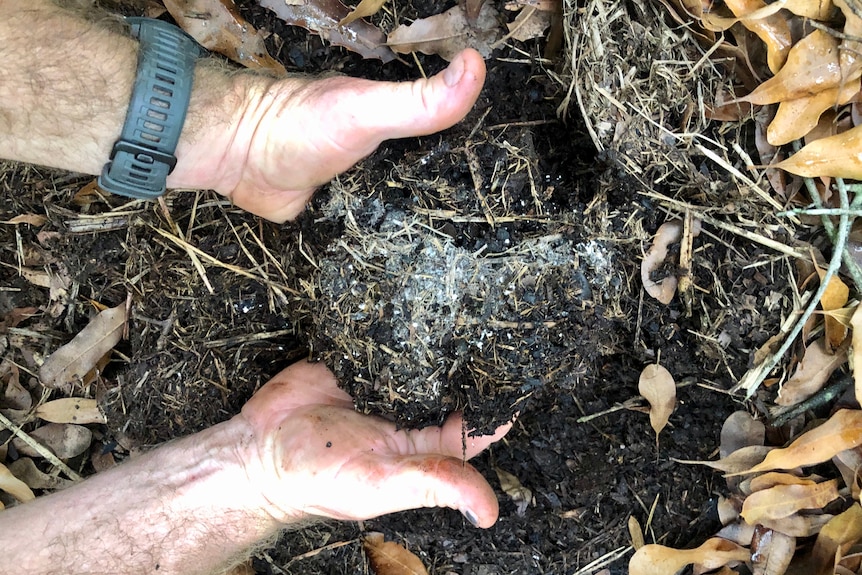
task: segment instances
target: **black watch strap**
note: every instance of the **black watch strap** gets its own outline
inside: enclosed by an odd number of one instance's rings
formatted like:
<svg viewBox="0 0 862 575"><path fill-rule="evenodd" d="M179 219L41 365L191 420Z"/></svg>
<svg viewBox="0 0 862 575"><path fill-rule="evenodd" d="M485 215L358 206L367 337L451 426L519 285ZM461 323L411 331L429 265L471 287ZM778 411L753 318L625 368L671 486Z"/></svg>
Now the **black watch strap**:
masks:
<svg viewBox="0 0 862 575"><path fill-rule="evenodd" d="M109 161L104 167L98 181L98 186L107 192L140 199L154 199L165 192L167 177L176 165L175 153L190 101L196 59L207 53L193 38L175 26L159 20L144 18L127 18L134 37L138 38L140 43L136 80L120 139L114 144Z"/></svg>

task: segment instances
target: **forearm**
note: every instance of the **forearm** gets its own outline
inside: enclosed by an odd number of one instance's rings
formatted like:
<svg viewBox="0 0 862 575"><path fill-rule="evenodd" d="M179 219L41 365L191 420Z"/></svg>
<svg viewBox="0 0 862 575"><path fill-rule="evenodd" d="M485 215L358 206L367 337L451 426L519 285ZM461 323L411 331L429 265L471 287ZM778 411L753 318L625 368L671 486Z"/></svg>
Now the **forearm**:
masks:
<svg viewBox="0 0 862 575"><path fill-rule="evenodd" d="M60 8L48 0L34 0L26 3L0 0L0 157L96 175L100 172L122 130L136 73L138 42L122 33L119 23L93 22ZM167 183L172 187L214 188L232 174L215 173L210 167L220 165L218 156L226 154L237 137L236 129L243 114L253 114L256 100L267 90L271 80L249 74L229 74L204 59L197 67L190 106L177 151L178 164Z"/></svg>
<svg viewBox="0 0 862 575"><path fill-rule="evenodd" d="M192 436L171 443L67 489L0 513L0 574L65 575L209 574L227 566L246 549L276 532L278 525L264 510L265 503L247 477L238 452L251 442L250 432L240 419L235 419Z"/></svg>

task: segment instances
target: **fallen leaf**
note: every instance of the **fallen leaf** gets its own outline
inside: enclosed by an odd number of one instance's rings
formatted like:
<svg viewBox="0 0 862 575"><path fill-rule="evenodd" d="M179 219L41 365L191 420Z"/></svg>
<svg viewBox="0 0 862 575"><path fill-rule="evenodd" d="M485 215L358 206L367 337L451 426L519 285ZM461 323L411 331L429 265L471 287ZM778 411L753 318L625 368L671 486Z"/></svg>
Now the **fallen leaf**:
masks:
<svg viewBox="0 0 862 575"><path fill-rule="evenodd" d="M0 222L0 223L9 225L26 224L38 227L42 226L48 221L46 216L38 214L21 214L14 217L9 220Z"/></svg>
<svg viewBox="0 0 862 575"><path fill-rule="evenodd" d="M524 487L516 476L500 468L495 466L494 469L497 475L501 488L512 500L516 505L516 511L519 516L523 515L527 507L533 501L533 495L530 489Z"/></svg>
<svg viewBox="0 0 862 575"><path fill-rule="evenodd" d="M796 476L788 473L776 472L768 472L751 479L749 483L751 492L759 491L773 487L777 485L811 485L816 484L816 480L809 478Z"/></svg>
<svg viewBox="0 0 862 575"><path fill-rule="evenodd" d="M755 531L751 546L752 575L783 575L789 566L796 548L796 538L758 525Z"/></svg>
<svg viewBox="0 0 862 575"><path fill-rule="evenodd" d="M79 333L67 344L58 349L47 358L39 370L39 377L43 385L50 388L65 388L80 380L96 365L98 361L121 340L126 319L126 302L101 312Z"/></svg>
<svg viewBox="0 0 862 575"><path fill-rule="evenodd" d="M406 54L412 52L420 52L426 54L435 54L448 61L464 49L471 47L477 50L484 58L488 58L492 53L491 45L500 37L500 28L498 22L499 14L491 3L485 2L474 25L468 23L464 6L457 5L444 12L427 18L416 20L411 24L399 26L390 33L387 39L387 45L396 52Z"/></svg>
<svg viewBox="0 0 862 575"><path fill-rule="evenodd" d="M767 454L763 461L747 470L730 474L734 475L763 472L778 469L790 469L815 465L828 460L841 451L862 445L862 411L842 409L838 411L825 422L801 435L787 447L773 450Z"/></svg>
<svg viewBox="0 0 862 575"><path fill-rule="evenodd" d="M22 457L13 462L9 466L9 471L22 481L32 489L62 489L70 486L75 483L70 480L55 476L48 475L40 470L32 459L28 457Z"/></svg>
<svg viewBox="0 0 862 575"><path fill-rule="evenodd" d="M65 460L81 454L87 449L92 441L92 432L81 425L48 423L30 432L29 436L48 449L59 458ZM15 438L12 443L22 455L33 457L42 457L39 453L19 438Z"/></svg>
<svg viewBox="0 0 862 575"><path fill-rule="evenodd" d="M847 510L831 519L827 524L823 526L818 535L811 553L810 574L815 575L829 575L833 573L832 568L836 555L836 551L845 544L862 540L862 508L858 502L853 502Z"/></svg>
<svg viewBox="0 0 862 575"><path fill-rule="evenodd" d="M783 8L798 16L822 21L828 19L832 11L833 3L829 0L786 0L783 4Z"/></svg>
<svg viewBox="0 0 862 575"><path fill-rule="evenodd" d="M687 460L672 459L678 463L703 465L722 472L728 475L735 475L745 473L750 469L762 461L770 452L775 450L775 447L755 445L754 446L744 447L735 451L728 456L715 461Z"/></svg>
<svg viewBox="0 0 862 575"><path fill-rule="evenodd" d="M22 481L13 475L9 469L0 462L0 489L10 494L22 503L35 499L35 496L31 489Z"/></svg>
<svg viewBox="0 0 862 575"><path fill-rule="evenodd" d="M101 411L95 399L73 398L63 398L48 402L38 406L35 411L36 416L46 421L56 423L74 423L82 425L96 423L106 423L105 415Z"/></svg>
<svg viewBox="0 0 862 575"><path fill-rule="evenodd" d="M751 18L746 16L762 8L766 7L766 3L761 0L725 0L725 4L735 16L739 17L742 25L760 38L767 48L767 61L769 69L774 73L778 72L784 65L793 42L789 24L781 13L777 13L758 18Z"/></svg>
<svg viewBox="0 0 862 575"><path fill-rule="evenodd" d="M766 136L769 143L776 146L784 145L794 140L802 138L817 126L821 115L828 109L848 103L859 91L862 79L857 79L835 88L830 88L811 95L781 102L775 116L767 129Z"/></svg>
<svg viewBox="0 0 862 575"><path fill-rule="evenodd" d="M821 177L836 177L852 179L862 179L862 158L858 152L862 147L862 124L851 129L827 138L822 138L807 144L797 152L786 159L773 165L775 167L797 175L814 178Z"/></svg>
<svg viewBox="0 0 862 575"><path fill-rule="evenodd" d="M379 28L361 19L356 20L345 26L339 26L339 22L349 14L350 10L340 0L297 0L293 3L282 0L260 0L259 5L273 11L278 17L290 25L299 26L314 33L334 45L342 46L359 54L364 58L376 58L385 63L393 60L397 57L386 45L386 36Z"/></svg>
<svg viewBox="0 0 862 575"><path fill-rule="evenodd" d="M359 4L346 16L337 23L340 28L348 25L358 19L367 17L376 14L385 4L386 0L361 0Z"/></svg>
<svg viewBox="0 0 862 575"><path fill-rule="evenodd" d="M641 278L645 291L651 296L666 305L670 303L677 289L678 279L673 273L666 275L657 281L653 279L665 265L670 246L682 240L683 230L683 222L679 220L671 220L661 225L657 231L652 244L641 264ZM695 224L691 232L695 237L700 233L700 220L694 220Z"/></svg>
<svg viewBox="0 0 862 575"><path fill-rule="evenodd" d="M643 531L636 517L630 514L628 521L628 528L632 546L636 551L645 545Z"/></svg>
<svg viewBox="0 0 862 575"><path fill-rule="evenodd" d="M809 344L802 359L798 364L790 379L782 385L775 403L782 406L790 406L795 405L812 396L825 385L835 370L842 366L846 363L849 344L841 346L831 354L826 348L825 336Z"/></svg>
<svg viewBox="0 0 862 575"><path fill-rule="evenodd" d="M761 105L781 102L809 96L830 88L836 88L857 78L842 76L840 68L838 43L834 36L816 28L792 47L788 53L786 63L775 75L764 82L751 93L739 99Z"/></svg>
<svg viewBox="0 0 862 575"><path fill-rule="evenodd" d="M0 403L3 407L18 410L29 410L32 406L32 398L30 392L23 387L20 382L20 372L18 368L15 364L8 361L3 361L3 367L9 369L3 378L6 384Z"/></svg>
<svg viewBox="0 0 862 575"><path fill-rule="evenodd" d="M753 493L746 498L741 513L746 522L753 525L768 519L779 519L788 517L804 509L820 509L830 502L838 498L837 479L833 479L819 484L803 485L779 485Z"/></svg>
<svg viewBox="0 0 862 575"><path fill-rule="evenodd" d="M793 537L810 537L819 533L823 526L831 520L833 516L828 514L814 515L802 515L797 514L775 520L769 519L762 519L760 524L767 528L774 530Z"/></svg>
<svg viewBox="0 0 862 575"><path fill-rule="evenodd" d="M820 306L825 311L830 311L843 308L847 303L849 296L849 288L837 274L833 274L824 292L821 297ZM827 351L833 351L841 345L846 337L847 333L847 328L842 325L831 317L825 316L825 326ZM817 272L822 282L826 274L826 271L817 266Z"/></svg>
<svg viewBox="0 0 862 575"><path fill-rule="evenodd" d="M749 561L751 553L746 549L730 541L716 537L708 540L696 549L680 550L656 544L649 544L636 551L629 563L629 575L665 575L674 574L687 565L694 564L699 566L706 570L717 569L730 563Z"/></svg>
<svg viewBox="0 0 862 575"><path fill-rule="evenodd" d="M853 372L856 402L862 405L862 306L857 305L856 309L851 318L850 323L852 330L851 343L853 352L849 359Z"/></svg>
<svg viewBox="0 0 862 575"><path fill-rule="evenodd" d="M650 405L650 423L657 436L667 424L670 416L674 411L676 404L676 387L673 377L667 369L658 364L651 364L644 368L640 375L638 387L639 392L647 401Z"/></svg>
<svg viewBox="0 0 862 575"><path fill-rule="evenodd" d="M521 10L512 22L507 23L508 32L507 36L516 40L523 42L532 39L542 37L547 29L551 26L551 20L552 16L551 12L541 11L537 7L527 6Z"/></svg>
<svg viewBox="0 0 862 575"><path fill-rule="evenodd" d="M262 34L241 17L233 0L164 0L165 6L179 26L208 50L220 53L235 62L251 69L264 70L280 75L286 75L286 69L268 54Z"/></svg>
<svg viewBox="0 0 862 575"><path fill-rule="evenodd" d="M421 560L414 554L396 542L386 542L382 533L370 532L363 537L363 547L368 557L371 568L376 575L428 575L427 570Z"/></svg>
<svg viewBox="0 0 862 575"><path fill-rule="evenodd" d="M726 525L716 533L716 536L733 542L739 545L746 547L750 545L754 535L755 527L748 524L741 520Z"/></svg>
<svg viewBox="0 0 862 575"><path fill-rule="evenodd" d="M765 438L765 425L745 411L740 410L733 413L724 421L720 435L719 455L723 458L744 447L759 445L763 445Z"/></svg>

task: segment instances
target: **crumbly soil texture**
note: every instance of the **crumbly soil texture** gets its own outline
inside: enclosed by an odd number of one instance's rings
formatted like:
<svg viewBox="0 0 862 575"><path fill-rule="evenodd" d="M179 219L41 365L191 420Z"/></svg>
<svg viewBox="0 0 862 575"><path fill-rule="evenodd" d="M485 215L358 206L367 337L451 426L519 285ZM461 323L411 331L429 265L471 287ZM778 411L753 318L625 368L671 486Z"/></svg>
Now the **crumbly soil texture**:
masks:
<svg viewBox="0 0 862 575"><path fill-rule="evenodd" d="M786 262L752 243L708 225L695 242L690 270L671 263L658 273L690 276L691 296L662 305L642 291L639 265L659 224L682 213L645 192L707 206L747 222L763 220L756 198L746 197L718 166L662 134L655 125L688 126L695 89L656 73L654 61L700 60L697 45L669 28L658 9L622 3L602 22L608 74L584 61L543 60L543 41L509 42L487 59L488 81L474 109L461 124L436 135L385 143L370 157L320 190L305 213L294 222L279 226L245 214L210 192L171 193L162 206L79 192L92 179L10 163L0 173L2 220L29 213L48 215L45 226L3 225L2 312L34 305L41 313L5 335L5 355L30 368L84 327L93 313L92 301L113 306L132 298L129 334L102 375L79 392L99 398L109 417L99 432L99 448L122 460L128 453L227 420L271 375L305 357L325 362L355 399L358 410L391 419L404 428L437 424L459 409L475 433L490 430L520 414L510 435L473 461L498 492L501 520L490 530L476 530L453 510L415 510L360 523L325 523L290 532L253 561L258 574L367 573L360 538L364 531L381 531L421 556L432 574L465 575L626 572L630 515L647 527L647 538L676 546L693 545L718 530L714 501L723 491L721 477L707 469L673 461L714 459L722 422L741 402L727 392L748 367L752 353L777 332L793 301ZM382 64L333 47L301 29L287 27L250 1L240 7L252 24L270 33L269 50L293 72L333 72L384 80L407 80L420 74L412 61ZM665 365L678 383L678 407L657 441L638 395L638 375L647 364ZM580 88L600 88L624 102L651 91L653 100L640 114L591 104L592 90L576 106L566 65L593 76ZM421 0L399 8L400 18L438 14L450 4ZM531 495L517 503L502 489L496 469L513 474ZM729 130L706 125L703 131L718 141L750 143L744 126ZM21 266L46 269L58 285L35 286L18 272ZM426 74L446 65L438 57L417 55ZM209 255L195 263L186 244ZM579 14L595 17L592 3Z"/></svg>

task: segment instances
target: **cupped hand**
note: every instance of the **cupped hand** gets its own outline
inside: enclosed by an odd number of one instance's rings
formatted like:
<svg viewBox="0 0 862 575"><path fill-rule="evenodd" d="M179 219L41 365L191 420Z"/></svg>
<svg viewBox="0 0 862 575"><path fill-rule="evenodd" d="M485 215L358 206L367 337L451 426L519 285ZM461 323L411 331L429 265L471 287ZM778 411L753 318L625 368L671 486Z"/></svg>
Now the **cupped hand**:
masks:
<svg viewBox="0 0 862 575"><path fill-rule="evenodd" d="M349 520L361 520L412 508L444 506L459 510L475 525L488 528L497 520L498 503L491 487L478 471L465 462L508 433L511 424L502 426L491 436L467 437L460 415L450 416L443 426L414 430L397 430L394 424L381 418L357 413L348 394L338 388L334 375L322 364L300 362L289 367L274 377L243 407L241 415L252 428L252 445L246 446L253 455L246 466L246 472L254 486L260 488L270 515L281 523L299 521L310 516Z"/></svg>
<svg viewBox="0 0 862 575"><path fill-rule="evenodd" d="M231 198L235 205L278 223L293 218L301 212L314 190L374 151L384 140L430 134L452 126L468 113L480 93L485 77L484 61L475 50L469 49L456 56L443 72L431 78L402 83L380 82L348 77L333 77L317 80L290 78L275 82L249 85L236 118L226 130L230 135L225 151L219 149L222 137L214 137L216 150L205 150L213 142L199 141L190 161L180 167L170 182L173 187L210 187ZM201 182L202 173L209 181Z"/></svg>

